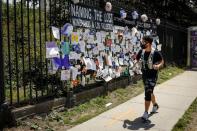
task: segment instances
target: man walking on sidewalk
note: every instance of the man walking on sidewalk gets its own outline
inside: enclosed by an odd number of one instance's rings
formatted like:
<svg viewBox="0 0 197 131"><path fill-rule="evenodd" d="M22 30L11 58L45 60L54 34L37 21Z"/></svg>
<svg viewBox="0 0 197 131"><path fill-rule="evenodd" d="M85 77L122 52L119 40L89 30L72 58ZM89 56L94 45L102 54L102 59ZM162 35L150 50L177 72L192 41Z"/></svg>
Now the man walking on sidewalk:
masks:
<svg viewBox="0 0 197 131"><path fill-rule="evenodd" d="M150 104L152 100L153 108L151 113L155 113L158 109L159 107L156 101L155 96L153 93L157 80L158 76L158 70L163 66L164 62L163 58L160 52L159 52L152 48L152 44L153 40L150 36L144 36L142 39L141 44L141 48L142 48L138 53L136 57L137 62L138 61L141 61L142 65L142 76L144 85L145 93L145 111L142 117L145 120L149 119L148 118L148 112L150 105Z"/></svg>

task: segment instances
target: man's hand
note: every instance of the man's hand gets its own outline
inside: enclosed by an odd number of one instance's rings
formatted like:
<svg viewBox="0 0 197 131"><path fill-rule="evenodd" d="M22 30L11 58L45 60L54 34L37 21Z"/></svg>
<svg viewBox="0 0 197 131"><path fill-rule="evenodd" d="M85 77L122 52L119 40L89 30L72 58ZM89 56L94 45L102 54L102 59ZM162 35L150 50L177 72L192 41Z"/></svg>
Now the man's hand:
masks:
<svg viewBox="0 0 197 131"><path fill-rule="evenodd" d="M159 70L160 66L161 65L155 64L153 65L153 69L158 70Z"/></svg>
<svg viewBox="0 0 197 131"><path fill-rule="evenodd" d="M156 64L153 65L153 69L158 70L164 65L164 60L162 58L162 61L160 63Z"/></svg>

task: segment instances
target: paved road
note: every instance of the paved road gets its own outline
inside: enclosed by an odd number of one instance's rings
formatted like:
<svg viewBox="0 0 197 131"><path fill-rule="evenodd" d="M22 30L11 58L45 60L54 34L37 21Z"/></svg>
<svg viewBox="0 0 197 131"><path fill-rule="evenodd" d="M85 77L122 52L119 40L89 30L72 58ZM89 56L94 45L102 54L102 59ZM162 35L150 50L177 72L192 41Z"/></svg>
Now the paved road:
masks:
<svg viewBox="0 0 197 131"><path fill-rule="evenodd" d="M68 131L119 131L136 130L140 130L163 131L170 131L177 122L182 116L187 109L197 96L197 72L193 71L187 71L182 74L177 76L172 79L165 82L155 87L155 93L159 103L160 107L157 113L149 117L149 121L144 124L140 118L144 111L144 93L108 111L103 113L98 116L71 129Z"/></svg>

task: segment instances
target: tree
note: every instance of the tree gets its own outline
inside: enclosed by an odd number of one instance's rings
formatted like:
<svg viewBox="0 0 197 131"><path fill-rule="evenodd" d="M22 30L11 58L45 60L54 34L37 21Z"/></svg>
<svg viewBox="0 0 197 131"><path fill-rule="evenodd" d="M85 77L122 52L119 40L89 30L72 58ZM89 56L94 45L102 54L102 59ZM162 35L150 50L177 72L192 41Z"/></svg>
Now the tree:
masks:
<svg viewBox="0 0 197 131"><path fill-rule="evenodd" d="M50 0L49 7L50 5L49 16L48 16L50 20L51 18L51 24L58 27L62 27L65 23L69 22L69 8L68 3L69 5L69 0Z"/></svg>

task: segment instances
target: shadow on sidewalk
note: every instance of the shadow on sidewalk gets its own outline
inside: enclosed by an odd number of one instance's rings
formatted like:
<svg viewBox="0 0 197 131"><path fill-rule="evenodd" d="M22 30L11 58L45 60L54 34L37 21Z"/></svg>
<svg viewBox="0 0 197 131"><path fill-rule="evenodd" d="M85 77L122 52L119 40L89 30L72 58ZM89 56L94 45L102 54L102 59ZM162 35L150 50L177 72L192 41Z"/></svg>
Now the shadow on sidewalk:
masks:
<svg viewBox="0 0 197 131"><path fill-rule="evenodd" d="M131 130L138 130L142 128L145 130L149 130L151 128L155 126L155 124L152 124L150 120L149 120L145 122L140 118L142 117L140 117L136 118L136 119L132 121L128 120L124 120L124 122L123 127Z"/></svg>

